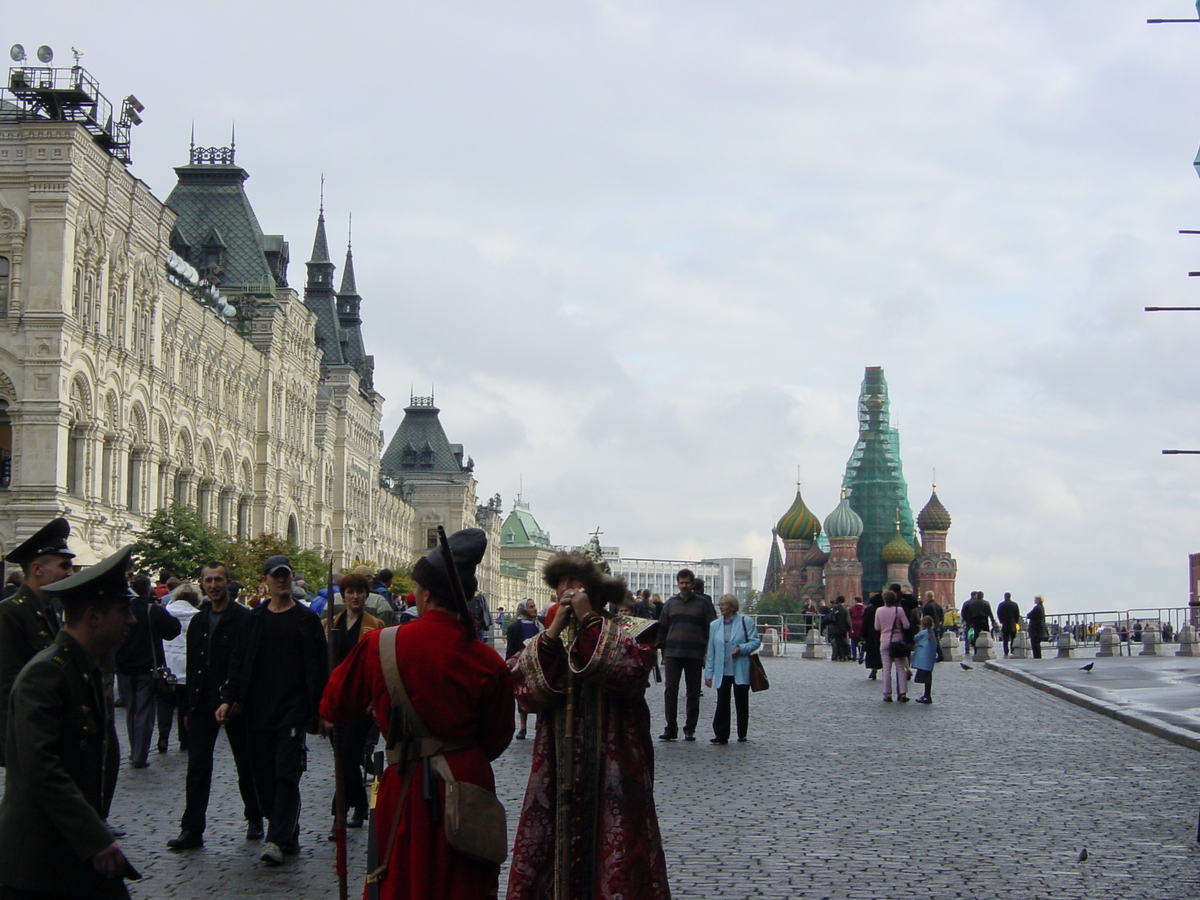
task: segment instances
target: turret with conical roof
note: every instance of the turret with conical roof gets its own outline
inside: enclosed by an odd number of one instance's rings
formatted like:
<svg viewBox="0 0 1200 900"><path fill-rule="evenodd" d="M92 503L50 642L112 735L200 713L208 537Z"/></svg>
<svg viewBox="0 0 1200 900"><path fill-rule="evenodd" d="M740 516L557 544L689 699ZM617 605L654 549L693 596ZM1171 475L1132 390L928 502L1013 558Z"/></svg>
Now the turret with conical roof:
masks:
<svg viewBox="0 0 1200 900"><path fill-rule="evenodd" d="M373 357L366 354L361 331L361 300L356 287L351 242L349 237L341 285L336 295L337 312L342 356L346 363L354 367L360 376L360 390L369 391L373 389L373 378L374 362Z"/></svg>
<svg viewBox="0 0 1200 900"><path fill-rule="evenodd" d="M315 338L322 352L322 363L327 369L346 364L342 352L342 340L334 288L335 265L329 259L328 245L322 201L319 211L311 259L306 263L307 277L303 303L316 315Z"/></svg>
<svg viewBox="0 0 1200 900"><path fill-rule="evenodd" d="M771 529L771 545L763 584L762 593L767 594L776 592L782 589L784 571L783 560L780 552L776 528Z"/></svg>

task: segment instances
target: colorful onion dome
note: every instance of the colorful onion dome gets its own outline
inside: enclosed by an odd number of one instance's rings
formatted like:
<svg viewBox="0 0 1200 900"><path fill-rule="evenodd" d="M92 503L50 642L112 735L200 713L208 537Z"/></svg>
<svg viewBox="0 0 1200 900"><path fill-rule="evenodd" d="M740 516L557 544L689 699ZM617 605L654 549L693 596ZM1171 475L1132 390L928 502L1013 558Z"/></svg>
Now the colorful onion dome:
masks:
<svg viewBox="0 0 1200 900"><path fill-rule="evenodd" d="M929 500L918 516L917 523L921 531L933 531L944 532L949 530L951 526L951 516L936 495L936 485L934 485L933 491Z"/></svg>
<svg viewBox="0 0 1200 900"><path fill-rule="evenodd" d="M802 563L806 567L823 567L828 562L829 556L820 546L818 543L814 542L810 548L805 552Z"/></svg>
<svg viewBox="0 0 1200 900"><path fill-rule="evenodd" d="M916 556L914 548L903 538L898 522L895 533L888 543L884 545L880 552L881 559L886 563L907 564L912 562Z"/></svg>
<svg viewBox="0 0 1200 900"><path fill-rule="evenodd" d="M819 520L807 507L802 499L798 484L795 498L791 506L779 521L776 527L779 537L785 540L814 540L821 531L821 524Z"/></svg>
<svg viewBox="0 0 1200 900"><path fill-rule="evenodd" d="M831 539L848 538L858 539L864 530L864 524L862 519L851 507L846 496L846 492L843 487L840 503L826 519L824 525L825 534Z"/></svg>

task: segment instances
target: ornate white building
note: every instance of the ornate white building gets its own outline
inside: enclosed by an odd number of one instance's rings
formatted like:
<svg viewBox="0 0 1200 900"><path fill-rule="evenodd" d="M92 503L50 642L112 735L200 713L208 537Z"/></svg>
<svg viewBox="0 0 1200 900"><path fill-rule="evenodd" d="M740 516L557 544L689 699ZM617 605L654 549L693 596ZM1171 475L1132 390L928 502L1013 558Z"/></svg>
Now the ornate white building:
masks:
<svg viewBox="0 0 1200 900"><path fill-rule="evenodd" d="M414 446L415 469L381 476L383 398L373 387L373 360L363 352L360 305L350 250L336 292L321 209L303 299L287 284L288 245L281 235L264 235L244 190L247 173L235 163L234 148L191 148L188 165L177 168L178 183L164 204L127 170L128 144L116 140L120 127L99 128L87 113L106 103L84 71L19 66L10 71L11 103L0 98L0 554L55 514L67 515L77 536L101 555L137 536L154 510L175 500L196 506L207 521L238 537L273 532L332 556L339 569L362 561L389 567L409 563L428 546L428 528L444 523L449 530L476 523L475 481L458 445L458 471L448 479L420 469L427 448ZM498 559L484 576L498 579Z"/></svg>

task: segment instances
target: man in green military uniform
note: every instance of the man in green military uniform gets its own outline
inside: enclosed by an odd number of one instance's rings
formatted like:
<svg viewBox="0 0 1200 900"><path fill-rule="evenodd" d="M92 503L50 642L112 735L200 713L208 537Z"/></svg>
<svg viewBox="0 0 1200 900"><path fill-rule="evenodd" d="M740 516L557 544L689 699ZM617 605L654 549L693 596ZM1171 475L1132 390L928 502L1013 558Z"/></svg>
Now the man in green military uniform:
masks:
<svg viewBox="0 0 1200 900"><path fill-rule="evenodd" d="M23 582L14 595L0 602L0 765L4 765L3 736L7 718L8 698L17 675L36 653L51 645L60 627L59 617L42 589L71 575L73 554L66 547L71 527L65 518L55 518L7 555L6 560L22 567Z"/></svg>
<svg viewBox="0 0 1200 900"><path fill-rule="evenodd" d="M0 900L64 900L68 898L128 898L123 878L136 876L105 822L110 781L105 770L112 760L109 748L116 740L115 726L104 695L99 659L120 644L133 620L126 574L131 562L131 547L126 547L94 566L45 588L46 593L60 596L66 621L50 646L36 654L15 679L9 701L10 718L5 735L7 770L4 796L0 802Z"/></svg>

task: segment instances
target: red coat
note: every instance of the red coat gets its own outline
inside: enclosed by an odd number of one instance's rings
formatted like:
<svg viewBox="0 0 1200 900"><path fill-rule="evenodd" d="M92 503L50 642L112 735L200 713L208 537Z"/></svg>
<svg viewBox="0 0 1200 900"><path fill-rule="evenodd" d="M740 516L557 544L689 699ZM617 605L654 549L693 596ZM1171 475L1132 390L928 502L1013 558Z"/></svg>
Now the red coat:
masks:
<svg viewBox="0 0 1200 900"><path fill-rule="evenodd" d="M490 763L508 747L514 730L513 682L503 659L491 647L474 638L467 639L456 617L430 608L419 619L402 627L397 636L397 667L415 711L432 734L444 739L475 738L475 745L445 754L456 779L494 790L494 778ZM382 900L472 900L496 896L500 866L476 862L452 850L445 839L443 823L431 824L418 770L408 792L388 870L379 892ZM339 725L360 717L372 708L386 739L391 702L380 663L379 640L384 629L369 632L331 675L320 706L321 717ZM388 766L381 780L375 811L380 858L386 850L403 780L398 766Z"/></svg>

